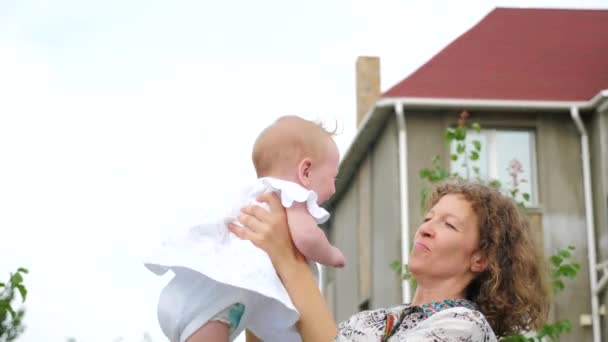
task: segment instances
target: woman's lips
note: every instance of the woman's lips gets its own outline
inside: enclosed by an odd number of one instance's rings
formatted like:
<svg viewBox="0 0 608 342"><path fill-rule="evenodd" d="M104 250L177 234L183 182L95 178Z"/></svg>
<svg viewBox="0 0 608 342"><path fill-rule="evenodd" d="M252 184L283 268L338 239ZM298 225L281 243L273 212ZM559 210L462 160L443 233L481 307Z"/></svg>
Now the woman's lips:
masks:
<svg viewBox="0 0 608 342"><path fill-rule="evenodd" d="M423 249L429 251L430 251L430 248L428 246L421 242L416 242L415 244L415 248Z"/></svg>

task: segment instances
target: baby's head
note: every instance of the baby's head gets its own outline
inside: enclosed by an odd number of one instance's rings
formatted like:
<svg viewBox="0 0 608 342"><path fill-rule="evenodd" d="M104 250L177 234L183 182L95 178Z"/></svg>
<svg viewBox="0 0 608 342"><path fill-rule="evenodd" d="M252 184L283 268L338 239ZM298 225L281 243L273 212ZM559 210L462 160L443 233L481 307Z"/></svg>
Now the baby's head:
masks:
<svg viewBox="0 0 608 342"><path fill-rule="evenodd" d="M258 136L253 148L252 159L258 177L274 177L295 182L308 189L315 191L319 197L318 204L326 201L335 191L335 179L338 170L339 156L338 148L332 138L332 133L327 131L319 124L294 116L283 116L268 127Z"/></svg>

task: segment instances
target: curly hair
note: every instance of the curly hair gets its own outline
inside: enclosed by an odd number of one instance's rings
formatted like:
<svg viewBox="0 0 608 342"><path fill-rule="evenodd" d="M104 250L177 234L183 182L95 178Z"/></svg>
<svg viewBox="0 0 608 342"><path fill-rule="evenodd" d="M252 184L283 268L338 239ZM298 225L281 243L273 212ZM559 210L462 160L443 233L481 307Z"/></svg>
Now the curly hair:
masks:
<svg viewBox="0 0 608 342"><path fill-rule="evenodd" d="M439 184L432 189L428 198L427 208L431 208L446 194L460 194L469 202L478 218L480 238L479 248L488 261L488 268L473 279L466 289L466 297L477 304L499 338L523 331L540 328L546 319L550 304L546 263L532 240L529 224L526 216L513 200L494 189L483 184L459 180Z"/></svg>

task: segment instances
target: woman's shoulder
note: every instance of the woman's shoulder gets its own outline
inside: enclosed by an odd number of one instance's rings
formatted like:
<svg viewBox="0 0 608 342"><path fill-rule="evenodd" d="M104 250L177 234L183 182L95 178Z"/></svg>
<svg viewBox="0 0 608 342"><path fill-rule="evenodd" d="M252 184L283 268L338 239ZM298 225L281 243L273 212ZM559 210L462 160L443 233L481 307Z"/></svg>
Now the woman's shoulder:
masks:
<svg viewBox="0 0 608 342"><path fill-rule="evenodd" d="M431 341L438 340L452 342L460 341L493 342L497 340L487 320L474 304L465 300L452 301L448 300L415 306L404 304L388 308L364 311L355 314L345 321L339 324L339 332L335 341L376 341L387 334L387 329L392 331L390 341Z"/></svg>
<svg viewBox="0 0 608 342"><path fill-rule="evenodd" d="M395 317L408 308L415 308L407 304L404 304L393 307L362 311L354 314L348 319L340 323L338 327L338 335L334 341L365 341L372 340L376 341L383 336L386 325L387 317Z"/></svg>
<svg viewBox="0 0 608 342"><path fill-rule="evenodd" d="M476 309L462 306L444 309L431 315L420 323L411 333L413 336L420 337L422 341L426 341L426 338L438 338L443 341L472 341L495 342L497 339L489 323L481 312Z"/></svg>
<svg viewBox="0 0 608 342"><path fill-rule="evenodd" d="M409 308L414 308L416 307L409 304L401 304L392 307L361 311L354 314L347 320L341 323L346 325L349 322L356 322L379 321L384 321L387 315L397 315L405 310Z"/></svg>

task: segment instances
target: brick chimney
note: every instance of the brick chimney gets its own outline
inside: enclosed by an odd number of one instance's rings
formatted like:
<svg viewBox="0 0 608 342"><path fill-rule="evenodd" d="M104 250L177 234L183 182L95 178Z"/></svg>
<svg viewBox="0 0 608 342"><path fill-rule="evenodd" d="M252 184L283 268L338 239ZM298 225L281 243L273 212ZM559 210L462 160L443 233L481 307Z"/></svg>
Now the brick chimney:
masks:
<svg viewBox="0 0 608 342"><path fill-rule="evenodd" d="M357 128L359 128L365 116L375 103L380 95L380 60L378 57L368 56L361 56L357 58L356 65L356 87L357 109Z"/></svg>
<svg viewBox="0 0 608 342"><path fill-rule="evenodd" d="M357 205L358 223L356 227L359 251L358 256L359 279L358 294L358 306L359 310L366 310L370 308L371 296L371 282L372 278L371 267L371 243L372 239L371 228L371 199L370 194L372 189L371 176L371 165L370 158L366 157L359 167L356 184L357 194ZM380 95L380 60L378 57L364 56L359 56L356 62L356 85L357 117L357 128L359 129L366 115L375 104Z"/></svg>

